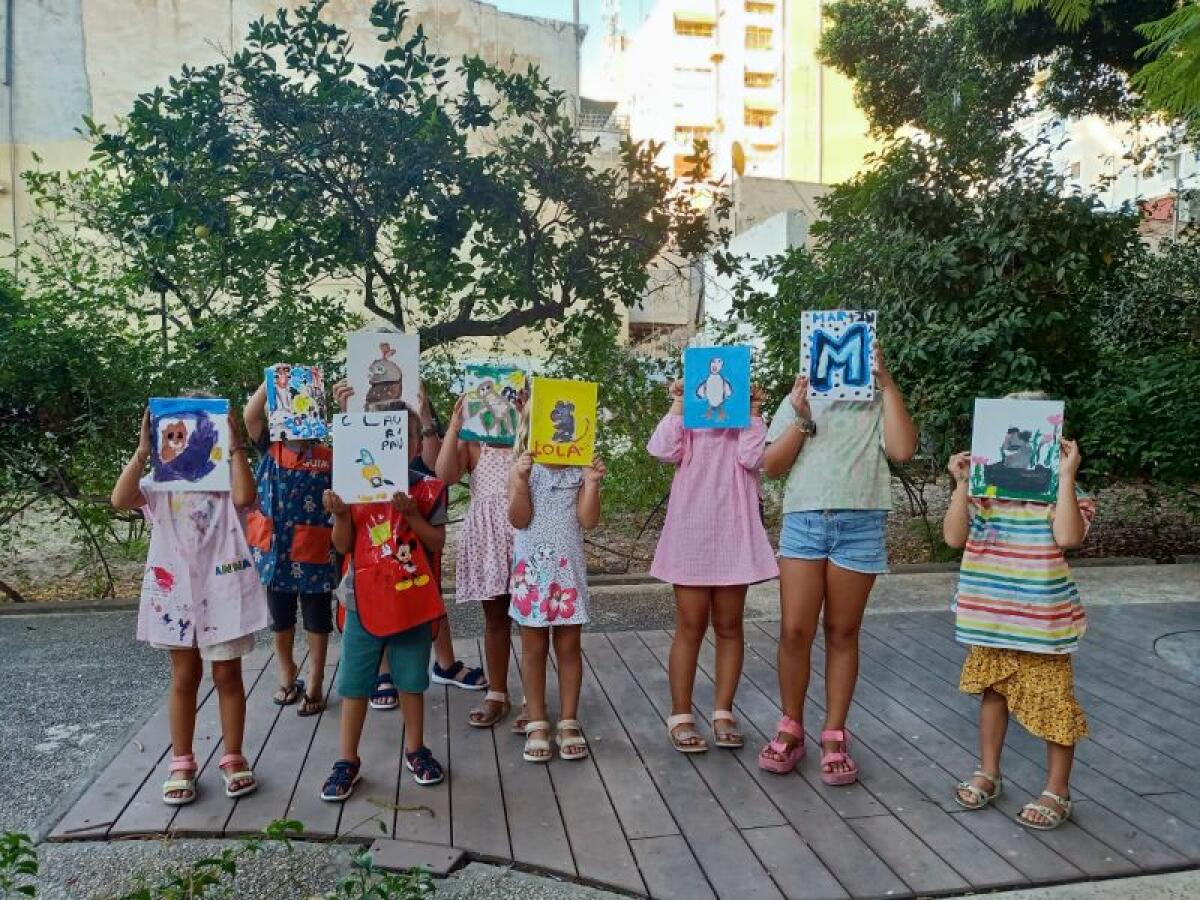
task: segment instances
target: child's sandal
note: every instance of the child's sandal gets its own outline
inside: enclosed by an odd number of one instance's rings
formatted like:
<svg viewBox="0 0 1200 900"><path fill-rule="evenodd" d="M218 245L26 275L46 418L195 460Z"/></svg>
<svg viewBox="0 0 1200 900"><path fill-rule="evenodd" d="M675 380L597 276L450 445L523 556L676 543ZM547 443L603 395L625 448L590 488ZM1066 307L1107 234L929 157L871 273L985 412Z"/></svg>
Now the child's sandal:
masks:
<svg viewBox="0 0 1200 900"><path fill-rule="evenodd" d="M1026 804L1022 809L1021 814L1017 816L1017 821L1023 826L1034 830L1047 831L1055 830L1067 821L1071 812L1072 802L1069 797L1063 797L1048 791L1042 791L1040 797L1046 797L1055 802L1062 809L1056 810L1042 803L1035 801ZM1040 815L1047 821L1043 823L1033 822L1024 817L1026 812L1032 812Z"/></svg>
<svg viewBox="0 0 1200 900"><path fill-rule="evenodd" d="M992 775L981 770L976 770L971 777L987 780L991 785L992 789L990 793L967 780L959 783L955 792L955 801L965 809L974 811L983 809L1000 796L1003 788L1003 781L1001 775ZM966 800L962 797L962 793L967 793L970 799Z"/></svg>
<svg viewBox="0 0 1200 900"><path fill-rule="evenodd" d="M823 751L821 761L821 778L824 783L831 786L846 786L858 780L858 767L849 754L850 737L848 730L844 729L825 730L821 732L820 739L823 747L825 742L837 741L840 745L839 749L834 751ZM834 771L832 765L843 763L849 767L847 771Z"/></svg>
<svg viewBox="0 0 1200 900"><path fill-rule="evenodd" d="M369 704L372 709L379 710L390 710L396 708L399 703L399 694L389 673L377 676L375 690L370 694Z"/></svg>
<svg viewBox="0 0 1200 900"><path fill-rule="evenodd" d="M253 772L244 756L240 754L225 754L218 763L225 786L225 793L227 797L232 799L244 796L256 791L258 786ZM226 770L226 766L233 766L233 771ZM235 789L233 785L240 782L241 786Z"/></svg>
<svg viewBox="0 0 1200 900"><path fill-rule="evenodd" d="M511 726L512 734L524 736L526 727L529 721L529 718L526 701L522 701L519 711Z"/></svg>
<svg viewBox="0 0 1200 900"><path fill-rule="evenodd" d="M586 739L582 735L582 729L580 723L574 719L559 720L556 731L556 739L559 749L559 758L568 761L585 759L590 753ZM576 735L564 735L564 731L575 731Z"/></svg>
<svg viewBox="0 0 1200 900"><path fill-rule="evenodd" d="M424 746L420 746L417 750L410 752L405 752L405 766L413 775L414 781L420 786L430 786L438 784L444 780L444 770L434 757L431 750Z"/></svg>
<svg viewBox="0 0 1200 900"><path fill-rule="evenodd" d="M668 734L674 749L681 753L688 754L694 754L706 752L709 748L707 742L695 728L695 720L693 716L685 713L670 716L667 721Z"/></svg>
<svg viewBox="0 0 1200 900"><path fill-rule="evenodd" d="M802 725L784 714L778 722L776 733L791 735L796 741L790 745L776 737L761 750L757 761L760 768L770 773L784 775L791 773L805 753L805 737Z"/></svg>
<svg viewBox="0 0 1200 900"><path fill-rule="evenodd" d="M531 721L526 726L526 739L523 751L523 758L526 762L537 763L548 763L552 757L550 740L543 738L534 738L533 735L539 732L549 733L551 729L550 723L546 721Z"/></svg>
<svg viewBox="0 0 1200 900"><path fill-rule="evenodd" d="M714 744L717 748L730 749L742 749L745 744L744 736L737 727L737 722L731 710L717 710L712 714L711 723L714 734ZM722 730L717 723L728 723L728 727Z"/></svg>
<svg viewBox="0 0 1200 900"><path fill-rule="evenodd" d="M165 804L171 806L182 806L192 803L196 798L196 779L197 767L193 753L180 756L173 756L168 774L168 779L164 782L162 790L162 799ZM181 773L187 773L187 777L175 777ZM170 796L173 794L182 794L182 796Z"/></svg>
<svg viewBox="0 0 1200 900"><path fill-rule="evenodd" d="M511 704L506 693L488 690L484 698L484 706L473 709L469 712L468 723L471 727L480 728L490 728L507 716L511 710ZM496 709L488 709L487 703L499 704Z"/></svg>
<svg viewBox="0 0 1200 900"><path fill-rule="evenodd" d="M351 796L357 783L361 780L360 770L362 764L341 758L335 762L331 773L327 778L320 793L320 799L329 802L343 802Z"/></svg>

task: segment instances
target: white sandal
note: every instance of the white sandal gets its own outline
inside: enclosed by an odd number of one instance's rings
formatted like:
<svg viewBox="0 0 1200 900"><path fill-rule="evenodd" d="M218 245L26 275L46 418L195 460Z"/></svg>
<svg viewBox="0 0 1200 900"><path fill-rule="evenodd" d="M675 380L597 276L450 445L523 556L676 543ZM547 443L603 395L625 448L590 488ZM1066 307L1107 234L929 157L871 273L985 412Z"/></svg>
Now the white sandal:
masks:
<svg viewBox="0 0 1200 900"><path fill-rule="evenodd" d="M717 748L730 749L741 749L746 745L744 736L737 727L738 723L731 710L715 710L710 720L714 735L714 744ZM727 722L731 726L724 731L717 728L717 722Z"/></svg>
<svg viewBox="0 0 1200 900"><path fill-rule="evenodd" d="M974 811L983 809L1000 796L1003 789L1003 778L999 775L992 775L981 770L976 770L971 777L985 779L991 783L993 789L990 793L968 781L959 782L955 792L955 799L958 804L965 809ZM971 802L964 801L959 792L966 792L970 794Z"/></svg>
<svg viewBox="0 0 1200 900"><path fill-rule="evenodd" d="M573 761L585 759L590 754L586 739L582 735L582 727L576 719L565 719L559 721L557 726L556 740L558 744L560 760ZM564 736L563 731L574 731L579 733L573 736Z"/></svg>
<svg viewBox="0 0 1200 900"><path fill-rule="evenodd" d="M173 756L168 774L168 779L164 783L162 789L162 799L165 804L171 806L183 806L192 803L197 797L196 785L197 765L193 754L178 756ZM173 797L169 795L176 792L185 794L179 797ZM181 775L186 772L186 777L173 777Z"/></svg>
<svg viewBox="0 0 1200 900"><path fill-rule="evenodd" d="M258 784L246 758L240 754L226 754L220 759L219 767L224 784L227 798L233 799L247 795L257 790ZM235 789L231 786L239 782L244 782L242 787ZM226 766L234 767L233 771L226 770Z"/></svg>
<svg viewBox="0 0 1200 900"><path fill-rule="evenodd" d="M678 752L686 754L703 753L709 749L707 742L695 728L695 720L693 716L685 713L670 716L667 721L668 734L673 746ZM676 734L675 729L680 726L689 726ZM694 739L696 743L682 743L689 739Z"/></svg>
<svg viewBox="0 0 1200 900"><path fill-rule="evenodd" d="M1022 815L1017 815L1017 821L1022 825L1033 830L1048 831L1057 829L1069 818L1072 805L1071 799L1057 795L1049 791L1043 791L1040 796L1049 798L1061 807L1061 812L1036 801L1028 802L1022 809ZM1044 823L1035 823L1024 818L1023 813L1028 810L1037 813L1048 820Z"/></svg>
<svg viewBox="0 0 1200 900"><path fill-rule="evenodd" d="M548 763L552 757L551 748L551 743L548 739L531 737L538 732L550 733L551 729L550 723L546 721L531 721L526 726L526 739L523 752L523 758L526 762L535 763Z"/></svg>
<svg viewBox="0 0 1200 900"><path fill-rule="evenodd" d="M492 702L500 704L500 712L488 719L486 707L480 707L471 710L468 716L468 724L472 727L483 729L493 727L510 713L511 707L507 693L488 690L484 697L484 703ZM477 721L476 716L486 717Z"/></svg>

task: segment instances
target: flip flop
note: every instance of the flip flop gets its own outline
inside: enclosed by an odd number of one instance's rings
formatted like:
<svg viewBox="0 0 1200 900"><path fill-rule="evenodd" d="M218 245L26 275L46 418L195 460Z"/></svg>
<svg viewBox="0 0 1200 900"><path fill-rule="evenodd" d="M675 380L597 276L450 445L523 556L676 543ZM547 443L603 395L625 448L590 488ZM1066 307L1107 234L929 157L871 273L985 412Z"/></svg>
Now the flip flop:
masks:
<svg viewBox="0 0 1200 900"><path fill-rule="evenodd" d="M308 717L317 715L324 711L326 707L326 699L322 696L314 697L306 692L297 712L300 717Z"/></svg>
<svg viewBox="0 0 1200 900"><path fill-rule="evenodd" d="M274 704L280 706L287 706L294 705L301 697L305 690L305 682L303 678L297 677L288 685L280 685L278 690L272 699Z"/></svg>

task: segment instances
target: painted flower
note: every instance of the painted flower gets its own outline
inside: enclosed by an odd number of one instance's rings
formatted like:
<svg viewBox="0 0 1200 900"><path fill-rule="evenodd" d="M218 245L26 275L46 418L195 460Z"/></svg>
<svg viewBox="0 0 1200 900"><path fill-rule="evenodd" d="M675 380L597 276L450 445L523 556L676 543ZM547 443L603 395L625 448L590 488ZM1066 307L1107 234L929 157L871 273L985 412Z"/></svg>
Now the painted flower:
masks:
<svg viewBox="0 0 1200 900"><path fill-rule="evenodd" d="M1041 436L1040 442L1042 446L1050 443L1055 440L1055 436L1052 434L1045 434Z"/></svg>
<svg viewBox="0 0 1200 900"><path fill-rule="evenodd" d="M551 582L547 596L541 601L541 610L546 620L552 622L559 618L570 619L575 613L575 607L577 592L574 588L563 588L556 582Z"/></svg>
<svg viewBox="0 0 1200 900"><path fill-rule="evenodd" d="M970 461L972 465L987 465L987 456L972 456Z"/></svg>
<svg viewBox="0 0 1200 900"><path fill-rule="evenodd" d="M1064 416L1060 413L1047 417L1047 422L1055 427L1060 426L1063 422Z"/></svg>
<svg viewBox="0 0 1200 900"><path fill-rule="evenodd" d="M512 600L518 611L524 617L530 616L534 604L538 602L539 592L535 581L526 560L521 560L514 568L511 587Z"/></svg>

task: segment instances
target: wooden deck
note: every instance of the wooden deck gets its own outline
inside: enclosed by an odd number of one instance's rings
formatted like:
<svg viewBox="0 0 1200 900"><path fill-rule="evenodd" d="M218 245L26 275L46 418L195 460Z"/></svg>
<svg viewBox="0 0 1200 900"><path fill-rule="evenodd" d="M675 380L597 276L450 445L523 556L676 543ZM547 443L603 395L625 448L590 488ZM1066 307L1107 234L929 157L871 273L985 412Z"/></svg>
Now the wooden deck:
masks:
<svg viewBox="0 0 1200 900"><path fill-rule="evenodd" d="M491 733L466 727L466 713L480 695L444 687L430 690L426 740L451 774L438 788L418 788L401 768L399 714L371 712L362 745L364 781L345 805L322 803L317 793L337 754L337 695L324 715L305 719L270 703L277 679L263 650L246 662L249 709L245 748L262 784L257 794L236 804L224 799L215 765L221 753L214 695L205 692L198 715L196 753L203 766L197 803L175 810L159 802L168 751L165 706L159 708L53 829L50 840L115 839L149 835L209 836L253 834L278 817L299 819L312 839L370 840L382 835L461 848L476 859L500 861L650 897L827 898L933 895L1169 870L1200 865L1200 681L1154 656L1153 641L1164 634L1200 627L1200 604L1096 608L1077 666L1077 687L1094 734L1079 747L1073 783L1074 821L1055 833L1030 833L1012 821L1023 802L1043 787L1045 747L1014 723L1005 756L1006 793L995 808L971 814L954 805L952 785L976 766L976 701L956 690L962 649L952 642L950 617L942 612L869 616L862 638L862 676L850 720L862 781L847 788L827 788L820 781L814 752L791 777L771 776L757 769L755 755L778 718L774 623L748 625L745 673L737 704L750 743L746 750L683 757L664 738L669 705L665 666L669 633L587 633L582 717L593 752L590 761L534 766L520 760L521 740L502 727ZM810 738L821 724L824 653L817 647L807 720ZM706 645L696 689L696 712L704 718L712 709L712 646ZM478 660L479 644L465 640L459 650L470 661ZM328 670L331 683L336 669L336 641Z"/></svg>

